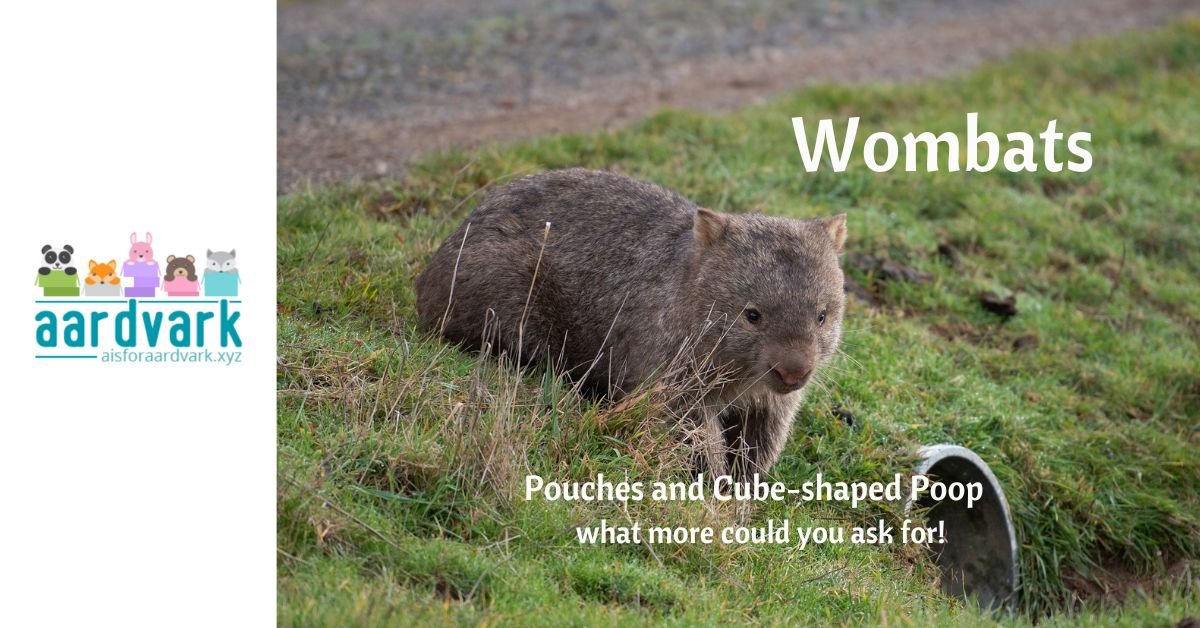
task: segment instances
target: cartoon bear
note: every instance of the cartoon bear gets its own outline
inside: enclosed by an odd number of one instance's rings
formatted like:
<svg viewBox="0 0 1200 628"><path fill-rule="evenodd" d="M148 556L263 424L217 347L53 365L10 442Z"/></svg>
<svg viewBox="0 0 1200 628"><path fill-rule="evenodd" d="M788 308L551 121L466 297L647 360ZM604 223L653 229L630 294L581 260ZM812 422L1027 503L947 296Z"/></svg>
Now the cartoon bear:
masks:
<svg viewBox="0 0 1200 628"><path fill-rule="evenodd" d="M174 297L189 296L199 296L199 283L194 263L196 259L192 256L178 257L170 255L166 258L167 264L166 273L164 277L163 288L168 296Z"/></svg>
<svg viewBox="0 0 1200 628"><path fill-rule="evenodd" d="M120 278L117 274L115 259L104 263L99 263L94 260L89 260L89 272L84 281L84 295L94 297L121 297Z"/></svg>

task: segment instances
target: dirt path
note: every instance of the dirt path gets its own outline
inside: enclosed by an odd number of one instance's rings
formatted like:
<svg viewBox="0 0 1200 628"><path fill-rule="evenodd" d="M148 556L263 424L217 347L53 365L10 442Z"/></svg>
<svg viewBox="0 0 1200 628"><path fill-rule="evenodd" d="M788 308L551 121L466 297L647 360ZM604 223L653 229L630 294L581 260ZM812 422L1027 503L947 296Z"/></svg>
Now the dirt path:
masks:
<svg viewBox="0 0 1200 628"><path fill-rule="evenodd" d="M283 194L299 185L399 175L408 160L431 150L557 132L578 132L624 125L665 106L724 111L816 82L906 81L956 72L1024 48L1065 43L1082 37L1160 25L1182 15L1200 13L1195 0L836 0L771 3L747 0L735 9L674 0L572 2L567 0L499 0L480 10L465 0L427 3L410 0L319 1L281 7L278 22L278 185Z"/></svg>

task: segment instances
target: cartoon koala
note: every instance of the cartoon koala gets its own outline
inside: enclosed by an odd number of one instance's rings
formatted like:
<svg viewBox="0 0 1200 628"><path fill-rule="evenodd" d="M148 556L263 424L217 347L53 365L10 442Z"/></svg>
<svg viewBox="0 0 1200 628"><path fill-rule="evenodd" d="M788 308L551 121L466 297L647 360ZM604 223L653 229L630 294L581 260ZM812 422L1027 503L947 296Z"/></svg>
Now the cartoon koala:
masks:
<svg viewBox="0 0 1200 628"><path fill-rule="evenodd" d="M41 266L38 271L40 275L48 275L53 270L62 270L68 275L75 275L77 271L74 267L69 265L75 250L68 244L60 248L56 248L48 244L43 246L41 250L45 265Z"/></svg>
<svg viewBox="0 0 1200 628"><path fill-rule="evenodd" d="M192 256L178 257L170 255L166 258L167 264L166 273L164 277L163 288L168 296L199 296L199 283L194 263L196 259Z"/></svg>

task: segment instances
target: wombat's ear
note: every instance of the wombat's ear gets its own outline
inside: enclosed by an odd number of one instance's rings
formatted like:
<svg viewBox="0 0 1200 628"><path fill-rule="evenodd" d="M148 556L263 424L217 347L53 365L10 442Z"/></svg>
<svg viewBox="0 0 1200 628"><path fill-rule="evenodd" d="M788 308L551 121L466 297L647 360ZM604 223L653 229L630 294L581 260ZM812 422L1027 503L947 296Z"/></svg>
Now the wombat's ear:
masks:
<svg viewBox="0 0 1200 628"><path fill-rule="evenodd" d="M193 263L196 261L195 260L194 256L190 255L189 255L185 257L188 261L189 262Z"/></svg>
<svg viewBox="0 0 1200 628"><path fill-rule="evenodd" d="M696 240L703 246L708 246L714 244L722 238L728 223L727 217L721 214L708 209L698 208L695 215L693 229Z"/></svg>
<svg viewBox="0 0 1200 628"><path fill-rule="evenodd" d="M843 213L829 218L819 219L815 222L822 227L834 244L836 251L840 254L843 250L847 234L846 219L846 214Z"/></svg>
<svg viewBox="0 0 1200 628"><path fill-rule="evenodd" d="M168 255L166 259L167 262L169 263L175 260L176 259L174 255Z"/></svg>

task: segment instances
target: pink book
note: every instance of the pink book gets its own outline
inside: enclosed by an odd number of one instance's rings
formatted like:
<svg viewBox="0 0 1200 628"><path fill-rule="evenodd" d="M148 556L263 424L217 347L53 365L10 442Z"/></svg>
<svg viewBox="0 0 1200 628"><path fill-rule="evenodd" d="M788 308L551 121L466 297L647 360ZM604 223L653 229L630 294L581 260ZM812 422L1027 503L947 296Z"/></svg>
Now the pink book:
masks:
<svg viewBox="0 0 1200 628"><path fill-rule="evenodd" d="M167 281L163 282L162 286L165 291L167 296L174 296L178 297L185 296L199 296L199 282L195 280L189 280L183 277L177 277Z"/></svg>

